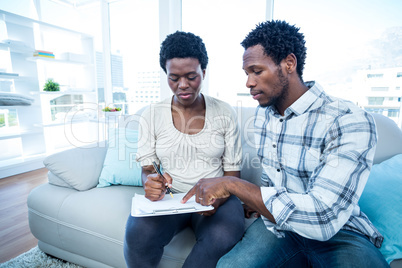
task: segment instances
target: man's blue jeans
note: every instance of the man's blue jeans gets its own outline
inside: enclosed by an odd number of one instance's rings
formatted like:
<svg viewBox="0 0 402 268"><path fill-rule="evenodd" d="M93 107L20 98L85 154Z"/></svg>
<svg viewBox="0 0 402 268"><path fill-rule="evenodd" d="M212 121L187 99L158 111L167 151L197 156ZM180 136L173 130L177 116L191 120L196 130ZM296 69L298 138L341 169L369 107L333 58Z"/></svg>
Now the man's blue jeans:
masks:
<svg viewBox="0 0 402 268"><path fill-rule="evenodd" d="M305 238L293 232L286 232L285 238L277 238L274 234L267 230L261 218L259 218L248 228L242 240L228 253L219 260L217 268L238 268L277 267L352 267L360 268L374 267L376 268L389 266L380 252L367 238L354 232L341 230L334 237L327 241L319 241Z"/></svg>
<svg viewBox="0 0 402 268"><path fill-rule="evenodd" d="M195 213L182 214L170 216L161 216L137 218L129 216L126 227L126 231L124 245L124 254L127 266L128 268L137 267L141 268L152 267L157 267L163 254L164 248L171 240L175 235L188 226L193 228L196 239L196 243L186 260L183 267L192 267L214 268L220 257L227 253L241 238L244 232L244 214L242 205L237 197L231 196L224 204L219 207L214 215L210 216L205 216Z"/></svg>

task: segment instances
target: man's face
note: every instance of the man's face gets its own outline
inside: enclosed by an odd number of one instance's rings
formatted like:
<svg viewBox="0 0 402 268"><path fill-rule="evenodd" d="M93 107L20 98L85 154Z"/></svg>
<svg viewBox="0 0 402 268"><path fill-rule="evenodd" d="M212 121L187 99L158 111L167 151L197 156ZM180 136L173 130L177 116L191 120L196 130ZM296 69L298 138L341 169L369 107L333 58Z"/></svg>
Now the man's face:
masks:
<svg viewBox="0 0 402 268"><path fill-rule="evenodd" d="M250 89L250 93L254 99L258 101L260 106L267 107L272 105L281 107L288 95L289 82L287 78L284 74L281 65L276 65L271 58L264 54L264 48L260 45L256 45L248 48L244 53L243 58L243 68L247 75L248 76L246 86Z"/></svg>

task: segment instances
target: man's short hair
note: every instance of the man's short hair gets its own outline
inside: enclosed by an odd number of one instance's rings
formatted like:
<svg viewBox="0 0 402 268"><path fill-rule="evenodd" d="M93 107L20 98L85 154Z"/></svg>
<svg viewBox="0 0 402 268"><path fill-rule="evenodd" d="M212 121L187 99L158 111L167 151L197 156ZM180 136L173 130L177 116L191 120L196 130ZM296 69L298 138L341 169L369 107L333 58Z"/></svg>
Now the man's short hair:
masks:
<svg viewBox="0 0 402 268"><path fill-rule="evenodd" d="M264 53L271 58L277 65L290 54L293 53L297 59L297 66L296 70L301 80L302 78L306 55L306 51L304 35L298 31L300 29L284 21L274 20L272 21L268 21L258 24L255 29L251 31L241 43L241 44L245 49L260 44L264 49Z"/></svg>
<svg viewBox="0 0 402 268"><path fill-rule="evenodd" d="M202 70L206 69L208 62L208 57L205 45L200 37L193 34L194 33L177 31L175 33L168 35L161 45L160 54L160 65L162 69L166 72L166 61L175 58L194 58L198 59Z"/></svg>

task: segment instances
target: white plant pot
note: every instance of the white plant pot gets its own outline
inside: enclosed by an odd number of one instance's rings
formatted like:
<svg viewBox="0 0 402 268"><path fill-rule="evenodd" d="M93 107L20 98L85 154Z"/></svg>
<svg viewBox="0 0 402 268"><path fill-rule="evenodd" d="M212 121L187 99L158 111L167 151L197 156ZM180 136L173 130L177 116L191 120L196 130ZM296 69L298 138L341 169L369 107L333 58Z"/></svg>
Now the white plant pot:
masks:
<svg viewBox="0 0 402 268"><path fill-rule="evenodd" d="M118 117L122 115L122 111L116 111L114 112L104 112L105 116L105 118Z"/></svg>
<svg viewBox="0 0 402 268"><path fill-rule="evenodd" d="M104 112L105 119L105 123L108 125L114 125L118 123L121 115L122 115L122 111L118 111L114 112Z"/></svg>

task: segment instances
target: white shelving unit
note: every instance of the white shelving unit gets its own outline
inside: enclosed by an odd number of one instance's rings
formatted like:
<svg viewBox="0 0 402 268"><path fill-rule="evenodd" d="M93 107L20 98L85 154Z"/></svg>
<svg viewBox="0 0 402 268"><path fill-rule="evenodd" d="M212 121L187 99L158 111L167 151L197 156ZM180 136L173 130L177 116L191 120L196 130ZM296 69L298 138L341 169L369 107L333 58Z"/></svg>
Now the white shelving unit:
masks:
<svg viewBox="0 0 402 268"><path fill-rule="evenodd" d="M34 102L29 106L0 106L0 117L2 111L17 111L18 124L12 126L0 125L0 147L3 152L0 156L0 178L32 170L43 166L43 159L49 154L76 146L81 146L98 140L98 126L97 122L98 112L94 45L92 36L10 13L0 10L0 51L6 59L0 62L0 82L11 85L8 91L20 93L33 98ZM43 88L48 78L60 84L60 92L44 92ZM48 58L33 56L36 50L52 51L56 58ZM3 92L8 90L0 87Z"/></svg>

